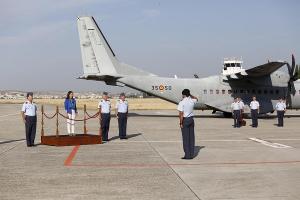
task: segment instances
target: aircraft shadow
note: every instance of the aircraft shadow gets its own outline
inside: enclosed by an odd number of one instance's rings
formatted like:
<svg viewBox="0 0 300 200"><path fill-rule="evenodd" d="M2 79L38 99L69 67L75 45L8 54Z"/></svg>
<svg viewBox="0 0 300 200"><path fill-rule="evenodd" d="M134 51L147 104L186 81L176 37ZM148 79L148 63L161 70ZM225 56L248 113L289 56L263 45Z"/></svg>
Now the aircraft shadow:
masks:
<svg viewBox="0 0 300 200"><path fill-rule="evenodd" d="M178 118L178 115L172 114L174 115L166 114L167 115L161 114L143 114L133 113L129 113L128 116L131 117L154 117L171 118ZM214 115L195 115L194 118L227 118L220 114L216 114ZM257 117L260 119L274 119L278 117L275 115L264 115ZM287 114L286 116L285 114L285 118L300 118L300 115L292 114L291 115ZM251 116L246 116L243 118L247 119L251 119ZM231 118L233 117L228 117Z"/></svg>
<svg viewBox="0 0 300 200"><path fill-rule="evenodd" d="M165 114L167 115L159 114L143 114L133 113L129 113L128 116L131 117L152 117L156 118L154 117L170 118L178 118L178 115L173 115ZM195 115L194 118L224 118L223 115Z"/></svg>

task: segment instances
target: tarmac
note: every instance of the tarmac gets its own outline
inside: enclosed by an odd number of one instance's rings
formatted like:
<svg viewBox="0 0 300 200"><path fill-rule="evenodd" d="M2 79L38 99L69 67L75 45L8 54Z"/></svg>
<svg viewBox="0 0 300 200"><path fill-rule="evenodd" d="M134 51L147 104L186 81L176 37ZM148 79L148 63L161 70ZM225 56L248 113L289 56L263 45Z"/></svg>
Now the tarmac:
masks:
<svg viewBox="0 0 300 200"><path fill-rule="evenodd" d="M26 147L25 140L24 126L20 114L21 105L8 105L2 104L0 108L0 199L44 200L53 199L94 199L115 200L119 199L142 200L186 200L214 200L218 199L285 200L299 199L300 193L300 131L299 127L300 111L288 111L284 128L276 128L277 120L274 114L259 119L259 128L250 127L251 119L246 119L247 125L239 129L232 128L233 120L213 114L209 111L196 111L195 123L196 141L196 157L192 160L182 160L183 152L181 135L177 111L160 110L146 111L132 111L128 120L128 140L118 140L117 119L112 117L109 135L111 140L105 144L61 147L39 145L31 148ZM55 120L45 120L45 135L55 134ZM89 133L97 134L99 125L97 119L89 120L87 125ZM60 118L59 131L61 135L66 133L66 121ZM83 133L83 124L79 122L76 126L76 133ZM54 107L48 106L44 109L50 116L54 111ZM36 143L40 143L40 115L39 120ZM92 114L96 111L88 111Z"/></svg>

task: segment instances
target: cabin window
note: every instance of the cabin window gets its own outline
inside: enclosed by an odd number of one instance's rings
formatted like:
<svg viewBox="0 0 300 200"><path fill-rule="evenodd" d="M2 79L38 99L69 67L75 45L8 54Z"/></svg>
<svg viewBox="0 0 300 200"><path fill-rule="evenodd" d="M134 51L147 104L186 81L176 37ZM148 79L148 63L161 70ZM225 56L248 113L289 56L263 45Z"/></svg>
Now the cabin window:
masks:
<svg viewBox="0 0 300 200"><path fill-rule="evenodd" d="M252 93L255 94L256 94L256 90L254 89L252 89Z"/></svg>
<svg viewBox="0 0 300 200"><path fill-rule="evenodd" d="M233 93L236 94L237 94L237 90L234 90Z"/></svg>
<svg viewBox="0 0 300 200"><path fill-rule="evenodd" d="M230 64L225 64L226 69L227 68L230 67Z"/></svg>
<svg viewBox="0 0 300 200"><path fill-rule="evenodd" d="M241 95L243 92L244 94L244 90L240 90Z"/></svg>
<svg viewBox="0 0 300 200"><path fill-rule="evenodd" d="M231 67L235 67L235 63L231 63Z"/></svg>
<svg viewBox="0 0 300 200"><path fill-rule="evenodd" d="M273 94L275 92L272 90L270 90L270 94Z"/></svg>
<svg viewBox="0 0 300 200"><path fill-rule="evenodd" d="M241 67L241 64L239 63L235 64L238 66L236 67Z"/></svg>
<svg viewBox="0 0 300 200"><path fill-rule="evenodd" d="M219 90L216 90L216 94L219 94Z"/></svg>
<svg viewBox="0 0 300 200"><path fill-rule="evenodd" d="M203 93L206 94L207 94L207 90L203 90Z"/></svg>
<svg viewBox="0 0 300 200"><path fill-rule="evenodd" d="M269 92L266 90L264 90L264 94L267 94Z"/></svg>
<svg viewBox="0 0 300 200"><path fill-rule="evenodd" d="M246 94L250 94L250 90L248 88L246 91Z"/></svg>
<svg viewBox="0 0 300 200"><path fill-rule="evenodd" d="M222 94L225 94L225 90L222 90ZM299 92L300 94L300 89Z"/></svg>
<svg viewBox="0 0 300 200"><path fill-rule="evenodd" d="M258 90L258 94L261 94L262 91L260 90Z"/></svg>
<svg viewBox="0 0 300 200"><path fill-rule="evenodd" d="M275 93L278 94L279 94L279 90L276 90Z"/></svg>
<svg viewBox="0 0 300 200"><path fill-rule="evenodd" d="M232 90L228 90L228 94L232 94Z"/></svg>
<svg viewBox="0 0 300 200"><path fill-rule="evenodd" d="M210 94L213 94L213 90L210 90Z"/></svg>

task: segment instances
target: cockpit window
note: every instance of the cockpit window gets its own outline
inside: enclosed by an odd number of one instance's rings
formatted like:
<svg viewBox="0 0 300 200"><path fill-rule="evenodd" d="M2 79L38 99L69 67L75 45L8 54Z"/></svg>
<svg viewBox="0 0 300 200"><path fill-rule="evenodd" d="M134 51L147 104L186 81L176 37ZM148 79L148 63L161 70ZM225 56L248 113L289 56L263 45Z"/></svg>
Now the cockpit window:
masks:
<svg viewBox="0 0 300 200"><path fill-rule="evenodd" d="M231 67L235 67L235 63L231 63Z"/></svg>

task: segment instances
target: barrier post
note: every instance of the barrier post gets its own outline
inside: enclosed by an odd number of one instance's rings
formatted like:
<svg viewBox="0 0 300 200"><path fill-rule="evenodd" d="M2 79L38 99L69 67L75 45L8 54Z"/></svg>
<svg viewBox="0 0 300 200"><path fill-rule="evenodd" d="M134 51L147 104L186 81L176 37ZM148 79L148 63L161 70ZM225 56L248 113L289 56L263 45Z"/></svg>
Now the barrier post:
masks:
<svg viewBox="0 0 300 200"><path fill-rule="evenodd" d="M59 124L59 113L58 115L59 111L59 107L57 105L56 110L56 137L60 136L59 135L59 128L58 130Z"/></svg>
<svg viewBox="0 0 300 200"><path fill-rule="evenodd" d="M44 107L42 104L41 109L42 114L41 119L41 136L44 136Z"/></svg>
<svg viewBox="0 0 300 200"><path fill-rule="evenodd" d="M86 111L87 113L86 108L86 104L84 104L84 134L87 134L86 119Z"/></svg>

